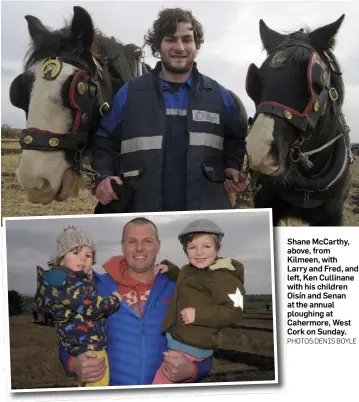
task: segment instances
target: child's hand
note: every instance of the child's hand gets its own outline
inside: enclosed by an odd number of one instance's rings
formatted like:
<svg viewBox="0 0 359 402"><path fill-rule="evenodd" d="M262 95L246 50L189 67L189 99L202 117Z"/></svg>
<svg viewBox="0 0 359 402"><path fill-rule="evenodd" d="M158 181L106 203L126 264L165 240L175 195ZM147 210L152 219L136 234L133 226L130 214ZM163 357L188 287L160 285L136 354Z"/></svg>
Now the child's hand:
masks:
<svg viewBox="0 0 359 402"><path fill-rule="evenodd" d="M117 297L121 302L122 300L122 298L119 292L118 291L114 291L112 294L112 295Z"/></svg>
<svg viewBox="0 0 359 402"><path fill-rule="evenodd" d="M164 264L159 264L154 267L154 274L157 275L157 273L164 273L168 272L168 266Z"/></svg>
<svg viewBox="0 0 359 402"><path fill-rule="evenodd" d="M181 317L185 325L186 324L190 324L194 322L195 320L195 308L189 307L190 308L186 308L181 311Z"/></svg>

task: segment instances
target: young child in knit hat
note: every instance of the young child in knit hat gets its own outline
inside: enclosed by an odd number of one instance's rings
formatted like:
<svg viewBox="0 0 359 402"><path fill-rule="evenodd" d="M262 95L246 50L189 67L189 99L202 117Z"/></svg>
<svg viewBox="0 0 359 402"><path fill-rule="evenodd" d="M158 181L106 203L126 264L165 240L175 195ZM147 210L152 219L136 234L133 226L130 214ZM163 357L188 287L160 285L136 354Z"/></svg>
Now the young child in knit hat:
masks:
<svg viewBox="0 0 359 402"><path fill-rule="evenodd" d="M166 336L169 350L177 351L192 361L200 361L212 355L215 347L226 347L220 333L221 328L233 326L239 323L243 313L244 277L244 266L239 262L230 258L222 258L218 256L224 234L217 224L207 219L201 219L188 224L180 235L179 239L188 258L189 263L180 270L173 264L166 260L155 268L155 273L165 273L176 280L176 290L169 304L166 316L163 322L162 329ZM152 384L169 384L173 382L168 378L166 365L163 363L158 370Z"/></svg>
<svg viewBox="0 0 359 402"><path fill-rule="evenodd" d="M94 241L85 230L71 226L63 230L57 239L57 255L49 259L48 264L51 269L47 271L37 266L37 292L35 298L35 302L38 309L46 309L50 310L56 322L57 331L64 349L72 356L77 356L88 351L95 351L98 359L104 357L107 367L105 376L99 382L83 384L85 386L109 386L109 372L107 354L107 340L103 318L116 311L120 305L120 295L117 291L106 297L101 297L96 291L93 279L92 266L95 262L95 254L96 250Z"/></svg>

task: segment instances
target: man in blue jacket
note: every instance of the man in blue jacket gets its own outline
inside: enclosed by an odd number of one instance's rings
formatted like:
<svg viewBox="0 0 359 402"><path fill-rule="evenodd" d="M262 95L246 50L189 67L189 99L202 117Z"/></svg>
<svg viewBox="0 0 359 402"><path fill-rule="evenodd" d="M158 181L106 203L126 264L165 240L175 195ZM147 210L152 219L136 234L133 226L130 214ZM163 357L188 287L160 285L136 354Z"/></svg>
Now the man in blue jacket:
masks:
<svg viewBox="0 0 359 402"><path fill-rule="evenodd" d="M166 339L161 330L162 323L166 313L167 307L175 288L175 282L171 281L166 275L154 274L155 261L160 248L160 243L157 228L151 221L145 218L135 218L126 224L123 230L122 241L123 256L112 257L103 266L107 274L95 274L95 284L97 290L102 296L106 296L117 290L121 296L121 307L106 319L108 345L107 349L110 375L110 385L134 385L151 384L156 372L162 363L167 374L174 382L196 382L210 371L212 363L211 358L195 364L174 351L168 351ZM60 346L60 357L68 374L76 374L80 381L86 383L98 381L105 373L105 364L104 359L95 359L96 353L91 351L75 357L70 357Z"/></svg>
<svg viewBox="0 0 359 402"><path fill-rule="evenodd" d="M118 198L112 188L110 176L120 184L125 180L135 189L135 195L127 211L132 212L220 209L231 208L228 193L244 191L248 183L245 175L241 173L245 152L245 140L247 133L246 113L240 100L232 97L230 92L214 80L200 73L197 69L195 59L197 52L204 40L202 26L193 16L191 12L177 8L162 10L144 40L151 47L153 55L161 58L154 70L125 84L114 97L109 115L103 119L93 140L92 167L101 174L109 176L98 183L94 194L103 206Z"/></svg>

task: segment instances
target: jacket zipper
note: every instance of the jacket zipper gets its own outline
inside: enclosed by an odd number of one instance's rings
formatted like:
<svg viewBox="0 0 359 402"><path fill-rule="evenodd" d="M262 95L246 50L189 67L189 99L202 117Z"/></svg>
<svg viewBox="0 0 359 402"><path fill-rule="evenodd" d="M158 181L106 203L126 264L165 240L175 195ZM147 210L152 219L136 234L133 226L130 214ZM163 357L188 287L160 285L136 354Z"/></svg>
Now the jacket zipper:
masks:
<svg viewBox="0 0 359 402"><path fill-rule="evenodd" d="M143 373L144 351L144 339L143 335L144 333L143 322L142 318L136 315L130 306L128 306L129 311L130 309L130 314L134 315L139 321L140 322L140 326L141 344L141 364L140 381L142 385L144 381L143 377L144 377Z"/></svg>
<svg viewBox="0 0 359 402"><path fill-rule="evenodd" d="M141 344L141 375L140 373L141 379L141 384L144 384L144 372L145 352L145 340L144 319L145 307L148 302L152 292L153 286L149 294L149 296L144 305L143 309L140 302L139 311L140 328ZM138 294L136 288L137 297L139 296L139 292ZM141 307L142 309L142 314L141 312L140 314Z"/></svg>
<svg viewBox="0 0 359 402"><path fill-rule="evenodd" d="M141 367L141 384L144 384L144 372L145 352L145 336L144 320L145 310L148 311L151 305L150 306L151 300L153 297L155 285L157 280L158 282L158 278L154 280L154 281L148 297L145 303L140 320L140 324L141 344L141 349L142 347L141 354L142 358Z"/></svg>
<svg viewBox="0 0 359 402"><path fill-rule="evenodd" d="M141 384L144 384L144 366L143 362L145 361L144 350L145 350L144 339L144 328L143 321L144 311L144 307L143 305L143 310L140 301L139 308L139 314L140 326L141 346L141 371L140 376L141 380ZM140 298L140 294L137 290L137 286L136 285L136 290L137 298ZM142 310L142 312L141 313L141 308Z"/></svg>

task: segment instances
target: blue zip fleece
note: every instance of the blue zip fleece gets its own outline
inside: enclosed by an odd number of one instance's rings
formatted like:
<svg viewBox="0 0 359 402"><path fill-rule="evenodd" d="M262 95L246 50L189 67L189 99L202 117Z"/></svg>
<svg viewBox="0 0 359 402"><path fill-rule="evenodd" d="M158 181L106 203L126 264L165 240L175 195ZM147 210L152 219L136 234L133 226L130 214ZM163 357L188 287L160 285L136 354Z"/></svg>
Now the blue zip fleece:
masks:
<svg viewBox="0 0 359 402"><path fill-rule="evenodd" d="M158 274L156 277L148 299L141 319L133 312L126 302L122 302L118 310L106 318L106 325L108 341L108 355L110 371L110 386L121 385L136 385L151 384L155 375L163 360L163 352L167 350L167 343L165 335L161 331L162 323L167 309L168 303L173 294L176 284L166 276ZM117 289L117 283L107 274L95 274L95 280L96 288L101 296L107 296ZM211 368L212 360L207 358L204 362L197 364L198 378L208 373ZM60 358L66 368L69 356L60 346Z"/></svg>

